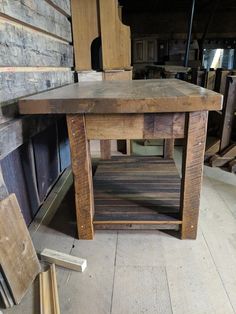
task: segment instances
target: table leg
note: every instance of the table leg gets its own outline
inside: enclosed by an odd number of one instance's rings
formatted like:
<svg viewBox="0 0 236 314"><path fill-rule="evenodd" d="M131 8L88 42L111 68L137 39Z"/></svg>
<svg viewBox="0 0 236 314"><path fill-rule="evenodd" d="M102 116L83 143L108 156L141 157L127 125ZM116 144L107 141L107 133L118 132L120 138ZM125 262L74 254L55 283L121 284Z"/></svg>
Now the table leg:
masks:
<svg viewBox="0 0 236 314"><path fill-rule="evenodd" d="M181 235L181 239L196 239L199 210L202 176L204 157L207 126L207 122L208 112L204 111L194 112L186 114L186 128L185 132L186 141L183 155L182 176L181 203L182 224Z"/></svg>
<svg viewBox="0 0 236 314"><path fill-rule="evenodd" d="M76 210L77 222L78 234L80 239L93 239L94 232L93 227L94 204L93 189L92 174L90 152L89 145L86 134L85 121L85 116L82 114L71 114L67 116L67 122L70 144L72 165L72 169L74 177L75 193Z"/></svg>
<svg viewBox="0 0 236 314"><path fill-rule="evenodd" d="M111 159L111 141L109 140L101 140L100 142L101 158L103 160Z"/></svg>
<svg viewBox="0 0 236 314"><path fill-rule="evenodd" d="M164 142L164 159L173 159L174 151L174 147L175 139L165 139Z"/></svg>

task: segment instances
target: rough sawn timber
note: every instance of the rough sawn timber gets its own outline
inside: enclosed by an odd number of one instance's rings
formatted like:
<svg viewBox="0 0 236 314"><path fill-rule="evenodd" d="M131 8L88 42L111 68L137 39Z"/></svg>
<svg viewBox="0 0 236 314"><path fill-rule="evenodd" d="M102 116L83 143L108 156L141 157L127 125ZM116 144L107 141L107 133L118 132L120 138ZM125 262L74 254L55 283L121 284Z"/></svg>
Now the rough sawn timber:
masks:
<svg viewBox="0 0 236 314"><path fill-rule="evenodd" d="M175 79L166 79L164 80L109 81L93 82L83 82L64 87L57 90L46 92L20 100L20 111L22 114L37 113L49 114L50 113L99 113L141 113L188 112L204 110L220 110L222 105L222 95L195 85L191 84Z"/></svg>
<svg viewBox="0 0 236 314"><path fill-rule="evenodd" d="M16 304L19 304L37 275L40 271L40 265L28 231L20 208L16 198L15 194L11 194L10 196L0 202L0 261L1 267L4 273Z"/></svg>
<svg viewBox="0 0 236 314"><path fill-rule="evenodd" d="M128 114L124 115L120 114L111 114L107 115L95 114L85 115L86 122L87 136L89 140L94 139L106 140L111 139L141 139L172 138L183 138L184 136L185 114L181 113L177 113L173 114L170 113L166 114Z"/></svg>
<svg viewBox="0 0 236 314"><path fill-rule="evenodd" d="M26 25L53 35L59 38L61 38L68 42L72 42L71 27L70 23L67 18L67 17L62 14L45 1L39 0L33 0L29 1L25 0L14 1L10 0L4 0L0 2L0 14L11 19L13 19Z"/></svg>
<svg viewBox="0 0 236 314"><path fill-rule="evenodd" d="M73 67L73 50L72 46L66 43L48 36L24 26L0 17L0 67L40 67L44 66L49 67Z"/></svg>
<svg viewBox="0 0 236 314"><path fill-rule="evenodd" d="M197 233L198 217L199 213L200 197L202 178L203 167L205 147L207 126L208 113L205 111L188 113L186 119L186 138L183 156L182 175L182 180L181 203L180 207L182 214L182 221L183 219L181 234L181 239L196 239Z"/></svg>
<svg viewBox="0 0 236 314"><path fill-rule="evenodd" d="M72 170L74 176L75 194L76 210L77 220L81 222L77 225L78 229L78 234L80 239L93 239L94 230L93 229L94 202L93 193L92 170L90 152L88 140L86 134L85 118L84 115L67 115L67 123L70 142Z"/></svg>
<svg viewBox="0 0 236 314"><path fill-rule="evenodd" d="M73 82L73 72L67 69L63 69L55 71L43 70L42 67L41 71L23 72L0 72L0 82L1 102L6 102L8 101L13 102L13 100L23 96L32 94L44 91L53 88L59 87Z"/></svg>
<svg viewBox="0 0 236 314"><path fill-rule="evenodd" d="M102 43L102 51L103 69L106 70L123 69L127 69L131 67L131 40L130 27L122 24L122 23L119 17L118 6L118 0L99 0L100 18L101 35Z"/></svg>
<svg viewBox="0 0 236 314"><path fill-rule="evenodd" d="M75 66L77 71L92 70L91 59L91 45L94 39L98 37L100 33L99 29L98 12L98 6L96 0L71 0L72 12L72 23L74 43L75 57Z"/></svg>

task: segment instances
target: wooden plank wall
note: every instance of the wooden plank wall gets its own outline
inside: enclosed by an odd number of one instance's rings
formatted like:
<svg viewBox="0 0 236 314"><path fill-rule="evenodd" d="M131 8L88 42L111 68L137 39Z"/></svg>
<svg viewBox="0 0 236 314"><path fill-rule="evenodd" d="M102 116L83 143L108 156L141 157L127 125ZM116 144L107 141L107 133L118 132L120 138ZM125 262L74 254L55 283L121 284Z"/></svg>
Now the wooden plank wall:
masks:
<svg viewBox="0 0 236 314"><path fill-rule="evenodd" d="M8 0L0 0L0 174L1 180L0 199L5 198L7 193L16 193L20 205L28 225L32 220L50 188L62 171L69 165L70 161L66 123L64 117L18 117L17 98L75 82L72 69L74 65L71 26L70 18L71 14L70 0L20 0L16 1Z"/></svg>

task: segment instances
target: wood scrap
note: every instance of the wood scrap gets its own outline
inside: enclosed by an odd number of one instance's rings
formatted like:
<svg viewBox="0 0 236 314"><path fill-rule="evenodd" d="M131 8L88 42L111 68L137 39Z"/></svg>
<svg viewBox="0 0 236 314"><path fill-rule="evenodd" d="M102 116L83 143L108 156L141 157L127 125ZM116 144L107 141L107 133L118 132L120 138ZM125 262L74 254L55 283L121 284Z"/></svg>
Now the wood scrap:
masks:
<svg viewBox="0 0 236 314"><path fill-rule="evenodd" d="M3 273L13 297L14 303L19 304L37 275L40 271L40 265L27 228L17 200L15 194L12 194L0 202L0 262Z"/></svg>
<svg viewBox="0 0 236 314"><path fill-rule="evenodd" d="M39 274L40 290L40 313L43 314L60 314L59 300L58 293L56 274L55 264L52 264L48 270Z"/></svg>
<svg viewBox="0 0 236 314"><path fill-rule="evenodd" d="M236 144L233 144L228 147L220 154L215 154L209 161L210 166L215 167L221 167L225 165L231 161L231 160L235 159L236 155Z"/></svg>
<svg viewBox="0 0 236 314"><path fill-rule="evenodd" d="M50 263L54 263L59 266L73 270L77 271L82 272L86 269L87 265L87 263L86 259L79 258L71 255L48 249L44 249L40 254L42 262L43 261L45 261Z"/></svg>

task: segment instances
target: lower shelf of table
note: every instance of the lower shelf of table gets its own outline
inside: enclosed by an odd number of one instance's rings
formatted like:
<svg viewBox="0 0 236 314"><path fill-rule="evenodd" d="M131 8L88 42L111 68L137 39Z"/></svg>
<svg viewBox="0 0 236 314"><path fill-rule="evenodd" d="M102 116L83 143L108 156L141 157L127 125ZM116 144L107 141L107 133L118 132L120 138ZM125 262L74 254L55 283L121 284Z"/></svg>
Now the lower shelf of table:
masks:
<svg viewBox="0 0 236 314"><path fill-rule="evenodd" d="M180 216L180 189L181 181L173 160L169 160L159 159L155 157L114 157L110 160L106 161L101 161L98 166L94 178L94 193L95 205L94 226L98 229L164 229L177 229L182 223Z"/></svg>

